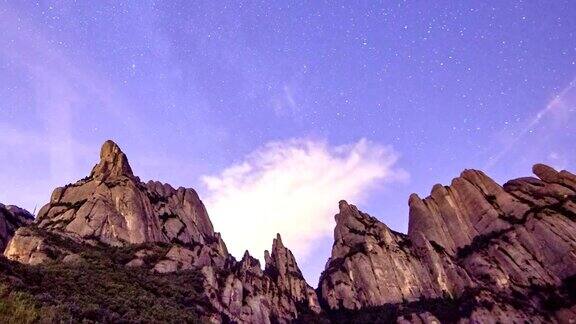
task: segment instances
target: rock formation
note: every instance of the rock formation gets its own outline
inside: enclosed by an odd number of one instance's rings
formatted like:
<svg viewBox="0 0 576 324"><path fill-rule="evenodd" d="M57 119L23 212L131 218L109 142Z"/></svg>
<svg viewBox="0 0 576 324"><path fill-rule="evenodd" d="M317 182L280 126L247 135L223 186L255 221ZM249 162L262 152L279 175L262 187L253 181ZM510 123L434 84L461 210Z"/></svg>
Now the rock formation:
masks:
<svg viewBox="0 0 576 324"><path fill-rule="evenodd" d="M226 268L224 272L218 275L218 269L211 269L206 278L217 278L209 282L209 290L217 297L213 299L213 303L217 303L228 312L231 319L246 322L266 323L291 321L298 318L299 312L308 311L315 313L320 313L320 307L314 289L307 284L302 275L290 250L283 246L280 235L274 240L271 254L266 251L266 259L265 270L263 271L258 260L254 258L246 251L241 261Z"/></svg>
<svg viewBox="0 0 576 324"><path fill-rule="evenodd" d="M113 141L106 141L102 146L99 163L95 166L89 176L75 183L54 189L49 203L40 209L35 225L40 229L58 233L83 242L100 242L116 246L149 242L168 243L177 243L192 246L196 257L193 261L195 267L217 261L222 265L228 254L226 247L219 234L215 233L205 208L194 189L181 188L174 189L170 185L152 181L144 183L132 173L127 157ZM8 257L26 263L39 263L49 258L51 248L44 243L44 238L27 229L16 232L16 237L4 252ZM164 264L159 266L160 271L179 270L178 266ZM174 256L177 252L175 247L169 255ZM164 266L169 268L160 269Z"/></svg>
<svg viewBox="0 0 576 324"><path fill-rule="evenodd" d="M201 274L203 301L211 311L206 317L215 322L284 323L303 320L345 322L378 322L419 323L471 321L482 322L567 322L576 317L576 192L576 176L566 171L559 172L545 165L535 165L533 171L538 178L519 178L500 186L479 170L466 170L448 186L435 185L429 197L422 199L414 194L409 197L410 212L408 234L399 233L345 201L339 203L332 252L316 291L306 283L291 251L285 247L279 234L274 240L270 252L265 252L264 268L247 251L239 262L229 253L219 233L215 232L203 204L194 189L178 188L156 182L143 183L133 173L126 156L115 143L108 141L102 147L99 161L87 178L54 190L50 202L41 209L35 222L29 226L14 230L32 219L20 211L0 206L4 222L0 224L0 233L6 237L14 235L3 254L10 259L32 265L54 262L82 264L81 245L107 249L129 248L128 258L121 261L120 269L132 269L160 276L191 271ZM16 215L25 215L18 224Z"/></svg>
<svg viewBox="0 0 576 324"><path fill-rule="evenodd" d="M18 228L23 226L28 225L34 220L34 216L27 211L18 207L9 205L7 206L0 204L0 251L4 251L5 247L13 236L15 232Z"/></svg>
<svg viewBox="0 0 576 324"><path fill-rule="evenodd" d="M4 252L7 258L27 264L36 265L51 261L59 261L77 257L74 251L64 246L51 242L45 232L60 235L79 243L95 245L102 243L113 246L126 246L147 243L170 244L167 253L151 265L152 271L163 273L197 269L205 275L204 290L207 298L220 313L214 316L216 321L229 320L234 321L268 323L272 321L287 322L296 319L302 309L316 313L320 311L315 291L305 281L291 252L283 246L280 235L274 241L271 254L267 254L265 271L261 269L259 261L246 254L239 263L228 252L220 234L215 232L204 206L194 189L173 188L169 185L151 181L143 184L133 173L126 156L114 142L108 140L102 147L99 162L93 169L89 176L75 183L54 190L50 202L41 209L33 227L19 229ZM135 252L133 259L127 263L126 267L142 267L155 252L147 247Z"/></svg>
<svg viewBox="0 0 576 324"><path fill-rule="evenodd" d="M340 213L336 215L335 241L330 259L321 277L319 291L321 302L330 310L355 309L410 302L426 299L459 298L471 294L476 303L468 317L480 321L501 321L548 320L546 306L551 297L542 291L559 290L576 276L576 176L566 171L558 172L546 165L535 165L533 171L539 178L523 178L510 181L501 187L480 171L466 170L447 187L435 184L429 197L422 199L413 194L409 200L410 211L408 235L393 232L383 224L344 201L340 202ZM557 309L557 320L576 317L575 308ZM415 314L414 321L422 320L421 314Z"/></svg>
<svg viewBox="0 0 576 324"><path fill-rule="evenodd" d="M169 185L151 181L147 183L140 182L139 178L134 176L126 156L114 142L108 140L101 148L100 161L93 169L89 176L75 183L54 190L50 202L41 209L38 215L38 227L63 232L85 239L91 239L113 245L134 244L146 242L176 242L204 244L216 236L203 204L194 190L183 188L174 189Z"/></svg>
<svg viewBox="0 0 576 324"><path fill-rule="evenodd" d="M329 309L339 308L356 309L392 303L401 303L405 301L412 301L422 298L433 298L447 294L451 296L462 292L463 288L473 284L466 272L453 263L448 256L422 237L417 237L413 240L407 236L390 230L387 226L370 216L361 212L354 206L344 201L340 201L340 213L336 215L335 242L333 246L332 255L320 280L321 297Z"/></svg>

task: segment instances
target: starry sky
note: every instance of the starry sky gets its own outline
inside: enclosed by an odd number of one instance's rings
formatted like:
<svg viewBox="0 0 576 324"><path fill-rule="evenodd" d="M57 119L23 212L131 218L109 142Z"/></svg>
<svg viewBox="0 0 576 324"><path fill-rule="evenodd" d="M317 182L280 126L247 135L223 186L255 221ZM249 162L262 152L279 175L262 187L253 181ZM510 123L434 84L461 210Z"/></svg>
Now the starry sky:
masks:
<svg viewBox="0 0 576 324"><path fill-rule="evenodd" d="M424 198L435 183L447 184L465 168L481 169L500 183L515 177L529 175L533 163L543 162L560 169L576 170L576 1L375 1L341 2L147 1L133 1L0 1L0 202L35 210L48 201L52 189L86 176L97 161L100 144L111 137L126 153L136 174L144 180L153 179L197 189L206 202L217 231L229 224L267 224L260 234L271 244L274 232L288 231L287 245L296 245L295 255L313 287L329 253L338 199L347 199L397 231L407 231L408 195L414 191ZM259 200L281 204L281 210L258 214ZM242 245L242 240L223 230L224 240L240 249L261 245ZM279 174L303 177L303 181L279 181ZM306 244L299 246L298 231L306 232Z"/></svg>

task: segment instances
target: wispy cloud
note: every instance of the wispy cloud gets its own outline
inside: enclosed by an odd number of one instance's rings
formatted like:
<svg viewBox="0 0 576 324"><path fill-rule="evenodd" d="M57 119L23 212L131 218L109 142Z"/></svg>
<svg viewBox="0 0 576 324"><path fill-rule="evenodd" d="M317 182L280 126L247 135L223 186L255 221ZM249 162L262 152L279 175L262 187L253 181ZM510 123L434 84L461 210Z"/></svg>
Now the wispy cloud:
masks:
<svg viewBox="0 0 576 324"><path fill-rule="evenodd" d="M294 97L293 90L291 86L286 83L282 88L282 90L280 94L272 98L272 103L276 114L281 115L294 115L298 113L298 106Z"/></svg>
<svg viewBox="0 0 576 324"><path fill-rule="evenodd" d="M18 204L30 209L34 204L47 202L51 189L87 172L84 168L87 163L80 163L88 149L78 139L78 129L75 118L93 116L95 112L86 109L99 109L116 119L133 121L125 127L136 132L137 119L130 109L118 109L125 106L113 87L85 62L67 55L66 49L55 42L51 42L41 27L31 22L25 14L12 8L7 3L0 6L0 27L2 31L0 38L0 61L22 78L32 97L18 98L17 107L22 102L27 102L26 111L19 112L19 117L25 116L34 121L29 123L35 127L26 127L20 123L12 123L9 118L5 118L0 125L0 143L3 147L0 158L5 165L0 172L0 183L10 183L9 189L0 190L0 202ZM35 172L36 178L32 187L20 188L13 177L14 173L22 172L24 165L29 166L28 171ZM5 101L0 105L0 109L13 110L20 108L8 106L12 103Z"/></svg>
<svg viewBox="0 0 576 324"><path fill-rule="evenodd" d="M270 249L272 237L279 231L288 245L300 258L306 258L314 244L332 233L334 225L333 216L337 211L337 202L341 199L347 199L356 203L368 194L369 190L375 186L387 182L405 180L409 174L395 166L399 156L389 147L380 145L363 139L354 144L332 147L324 141L305 139L291 139L285 141L269 143L245 157L244 161L233 165L223 171L219 175L202 177L208 191L205 201L216 230L222 232L224 238L234 255L239 256L247 249L254 254L259 255L266 249Z"/></svg>
<svg viewBox="0 0 576 324"><path fill-rule="evenodd" d="M566 115L576 111L576 78L574 78L565 88L552 98L544 108L539 111L530 119L512 136L508 138L504 147L493 156L489 160L484 168L489 169L495 165L522 141L526 136L530 134L548 118L554 116L563 121L568 119Z"/></svg>

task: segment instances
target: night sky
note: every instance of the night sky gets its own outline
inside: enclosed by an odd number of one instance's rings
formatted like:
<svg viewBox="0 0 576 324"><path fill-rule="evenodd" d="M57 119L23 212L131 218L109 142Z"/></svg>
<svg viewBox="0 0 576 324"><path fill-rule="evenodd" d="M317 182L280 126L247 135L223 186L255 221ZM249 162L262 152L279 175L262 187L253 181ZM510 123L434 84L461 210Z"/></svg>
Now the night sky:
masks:
<svg viewBox="0 0 576 324"><path fill-rule="evenodd" d="M407 231L408 195L413 192L426 197L434 183L447 184L465 168L481 169L500 183L515 177L530 175L533 163L543 162L560 169L576 170L576 1L427 1L377 2L295 2L149 1L139 0L113 4L96 1L0 1L0 202L37 210L49 200L52 189L86 176L97 161L101 143L111 138L124 149L136 174L146 181L152 179L197 189L216 226L237 258L245 247L261 259L261 249L269 247L276 232L282 233L287 246L292 248L313 287L330 251L338 199L345 199L399 231Z"/></svg>

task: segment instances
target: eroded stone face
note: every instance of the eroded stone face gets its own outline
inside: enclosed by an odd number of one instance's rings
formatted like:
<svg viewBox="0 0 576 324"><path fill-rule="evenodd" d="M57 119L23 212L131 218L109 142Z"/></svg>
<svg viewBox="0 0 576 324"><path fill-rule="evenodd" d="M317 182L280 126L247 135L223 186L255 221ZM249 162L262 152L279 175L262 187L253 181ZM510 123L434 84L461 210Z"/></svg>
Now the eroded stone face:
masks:
<svg viewBox="0 0 576 324"><path fill-rule="evenodd" d="M394 232L374 218L357 210L355 206L340 201L340 213L336 215L335 241L331 256L321 277L319 290L322 303L329 309L354 309L415 301L423 299L456 298L473 293L473 299L478 306L467 317L477 321L522 321L530 319L545 319L542 305L547 302L541 293L547 289L558 289L576 273L576 176L566 171L558 172L546 165L535 165L533 171L539 178L522 178L510 181L501 187L480 171L466 170L447 187L435 185L430 196L424 199L412 194L409 200L410 212L408 236ZM525 302L523 308L512 307L503 300L518 300L520 295ZM424 322L421 313L413 316L403 316L400 321ZM557 314L573 314L567 308Z"/></svg>
<svg viewBox="0 0 576 324"><path fill-rule="evenodd" d="M175 189L168 184L152 181L143 184L133 173L126 156L114 142L106 141L101 149L100 160L88 177L77 182L54 190L50 202L41 209L34 228L23 228L17 231L5 252L7 258L24 263L34 265L50 261L73 262L79 258L75 252L49 243L42 233L62 236L86 244L104 243L109 245L118 246L152 243L169 244L167 251L153 264L147 264L150 256L159 252L144 248L135 253L133 259L126 263L127 267L146 267L157 273L165 273L198 269L205 275L205 296L220 313L215 315L215 319L226 317L235 322L268 323L272 322L289 323L296 319L300 308L304 307L317 314L320 310L316 292L305 281L291 252L283 245L279 235L274 241L272 249L266 260L266 270L262 270L259 261L246 254L241 261L236 261L228 252L220 234L215 232L203 204L193 189L181 188Z"/></svg>
<svg viewBox="0 0 576 324"><path fill-rule="evenodd" d="M444 252L434 248L432 244L422 237L412 240L406 235L392 231L385 225L374 218L361 212L353 205L340 201L340 213L336 215L335 241L331 256L320 279L321 296L327 307L334 309L340 308L357 309L364 307L377 306L389 303L401 303L405 301L413 301L424 297L431 298L456 294L466 286L472 285L470 278Z"/></svg>
<svg viewBox="0 0 576 324"><path fill-rule="evenodd" d="M70 239L79 244L133 245L138 249L124 266L159 273L198 270L204 275L204 296L217 311L212 318L216 321L263 323L288 323L301 319L302 314L329 314L342 309L363 311L385 305L396 307L415 304L414 311L398 314L397 322L436 323L440 317L430 307L423 311L420 303L453 302L466 309L462 319L483 322L566 321L576 316L574 307L565 306L547 313L543 308L550 291L568 289L567 280L576 275L576 176L566 171L557 171L545 165L535 165L533 171L538 176L516 179L500 186L479 170L466 170L448 186L434 185L429 197L410 196L409 230L407 235L393 231L384 224L345 201L339 203L332 253L316 291L306 283L291 251L283 245L280 234L273 242L270 252L265 252L264 267L247 252L239 262L229 254L223 240L213 228L203 203L193 189L177 188L155 181L143 183L133 173L126 156L115 143L108 141L102 147L99 162L85 179L54 190L49 203L42 208L33 226L17 228L31 222L31 216L16 208L0 205L0 243L7 244L4 255L13 260L32 265L53 261L81 265L83 261L80 251L55 244L54 235Z"/></svg>
<svg viewBox="0 0 576 324"><path fill-rule="evenodd" d="M41 228L71 233L85 239L91 239L113 245L136 244L147 242L172 242L204 244L215 236L213 228L203 204L193 189L182 188L174 189L170 185L157 182L142 183L133 173L126 156L114 142L106 141L101 150L100 161L93 169L88 177L77 182L54 190L50 202L41 209L38 216L38 226Z"/></svg>
<svg viewBox="0 0 576 324"><path fill-rule="evenodd" d="M195 256L210 253L205 247L198 246L193 249L181 247L172 247L164 259L159 261L153 269L159 272L169 272L194 268L200 268L206 278L204 290L212 305L233 321L251 323L269 323L274 322L289 323L297 319L303 307L314 313L321 312L316 293L305 281L290 250L283 245L279 235L274 239L271 253L266 251L266 265L263 271L259 261L246 252L241 260L237 261L231 256L220 260L216 255L205 258ZM134 264L134 260L129 263Z"/></svg>
<svg viewBox="0 0 576 324"><path fill-rule="evenodd" d="M24 227L17 230L16 234L12 240L8 244L3 254L9 259L23 263L33 265L40 264L53 259L50 256L53 249L51 246L45 243L45 239L41 236L32 231Z"/></svg>

